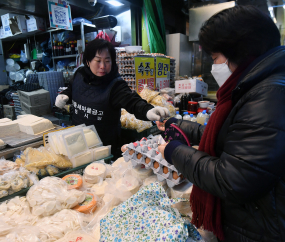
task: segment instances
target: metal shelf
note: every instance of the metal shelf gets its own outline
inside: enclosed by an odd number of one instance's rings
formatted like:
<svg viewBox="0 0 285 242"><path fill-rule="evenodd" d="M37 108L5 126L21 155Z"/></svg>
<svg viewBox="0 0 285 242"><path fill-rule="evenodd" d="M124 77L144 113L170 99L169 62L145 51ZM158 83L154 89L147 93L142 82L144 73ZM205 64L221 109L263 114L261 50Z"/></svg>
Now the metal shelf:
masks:
<svg viewBox="0 0 285 242"><path fill-rule="evenodd" d="M33 37L35 35L44 34L49 32L37 30L35 31L24 33L18 34L13 36L7 37L3 39L2 40L1 38L2 42L14 41L12 40L26 39L30 37Z"/></svg>
<svg viewBox="0 0 285 242"><path fill-rule="evenodd" d="M78 54L74 54L72 55L58 56L51 57L54 59L58 59L71 58L77 57Z"/></svg>

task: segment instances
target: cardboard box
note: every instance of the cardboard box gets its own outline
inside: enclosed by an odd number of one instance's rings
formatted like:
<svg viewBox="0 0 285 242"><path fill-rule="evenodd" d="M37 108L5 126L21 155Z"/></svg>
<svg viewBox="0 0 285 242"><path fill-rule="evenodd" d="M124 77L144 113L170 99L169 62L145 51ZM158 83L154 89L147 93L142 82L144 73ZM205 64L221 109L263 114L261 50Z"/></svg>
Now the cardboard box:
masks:
<svg viewBox="0 0 285 242"><path fill-rule="evenodd" d="M21 102L21 107L24 112L28 114L32 114L38 116L39 116L50 113L51 109L50 111L50 104L46 104L37 106L31 106L25 103L26 102Z"/></svg>
<svg viewBox="0 0 285 242"><path fill-rule="evenodd" d="M175 81L175 93L190 93L201 94L205 96L207 95L208 91L208 84L199 80L195 79L187 79L185 80Z"/></svg>
<svg viewBox="0 0 285 242"><path fill-rule="evenodd" d="M4 118L5 117L12 117L11 119L15 118L15 107L13 106L7 105L3 105Z"/></svg>
<svg viewBox="0 0 285 242"><path fill-rule="evenodd" d="M27 31L30 32L38 30L43 31L45 31L45 23L43 18L41 18L30 15L31 16L27 16L30 18L26 20L27 27Z"/></svg>
<svg viewBox="0 0 285 242"><path fill-rule="evenodd" d="M1 18L4 34L4 38L18 34L27 32L27 28L25 16L14 14L8 13L6 14L1 16ZM17 19L16 20L15 22L10 20L13 18Z"/></svg>
<svg viewBox="0 0 285 242"><path fill-rule="evenodd" d="M20 101L25 103L30 106L37 106L47 104L51 105L50 104L50 92L43 89L39 89L41 90L38 90L30 92L18 91L18 93Z"/></svg>

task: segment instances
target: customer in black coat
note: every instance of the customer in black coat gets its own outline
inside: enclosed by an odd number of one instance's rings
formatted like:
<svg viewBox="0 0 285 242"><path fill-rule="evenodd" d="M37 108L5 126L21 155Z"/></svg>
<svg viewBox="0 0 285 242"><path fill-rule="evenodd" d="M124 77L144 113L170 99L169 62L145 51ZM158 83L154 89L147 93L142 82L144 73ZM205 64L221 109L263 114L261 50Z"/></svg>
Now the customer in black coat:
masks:
<svg viewBox="0 0 285 242"><path fill-rule="evenodd" d="M124 80L120 76L116 62L116 53L112 44L105 40L101 39L95 39L88 44L83 56L83 61L84 67L80 67L76 72L72 81L67 89L57 96L55 104L58 108L63 108L68 100L71 101L74 107L74 112L72 116L72 123L75 125L83 124L90 125L94 125L104 145L112 145L112 153L117 159L118 153L118 149L121 126L120 120L122 107L133 114L139 119L149 121L159 120L164 117L169 116L169 112L166 108L160 107L154 107L141 98L137 93L133 93Z"/></svg>
<svg viewBox="0 0 285 242"><path fill-rule="evenodd" d="M164 154L167 161L172 163L187 179L199 188L215 197L220 199L222 228L224 236L224 241L235 242L249 242L262 241L270 242L285 241L285 47L280 46L280 35L276 26L270 18L253 7L237 7L222 11L210 18L201 28L199 37L202 48L212 55L215 64L221 64L226 63L232 72L246 63L250 63L244 69L231 93L232 108L217 133L214 150L216 155L212 156L205 152L187 146L178 141L173 141L165 146L160 146L159 150ZM196 123L171 119L166 122L166 129L173 121L186 133L193 145L199 145L207 128L216 121L211 117L206 128ZM213 72L214 76L223 89L223 76L219 76L219 72Z"/></svg>

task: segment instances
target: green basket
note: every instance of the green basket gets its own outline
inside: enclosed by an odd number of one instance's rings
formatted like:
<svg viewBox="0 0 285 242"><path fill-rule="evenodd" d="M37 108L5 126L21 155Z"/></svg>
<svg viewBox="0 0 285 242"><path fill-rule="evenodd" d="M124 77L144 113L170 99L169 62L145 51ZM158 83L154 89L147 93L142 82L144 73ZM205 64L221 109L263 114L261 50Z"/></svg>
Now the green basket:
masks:
<svg viewBox="0 0 285 242"><path fill-rule="evenodd" d="M59 173L53 176L61 178L69 174L78 174L83 175L83 172L86 167L92 162L85 164L81 166L79 166L75 168L69 169L65 171ZM0 198L0 203L13 198L17 196L25 196L28 191L30 188L31 187L23 189L21 191L14 193L5 197ZM109 157L103 158L105 162L106 163L110 164L113 157L113 155L110 155ZM39 177L39 179L45 178L43 177ZM93 162L95 162L94 160Z"/></svg>

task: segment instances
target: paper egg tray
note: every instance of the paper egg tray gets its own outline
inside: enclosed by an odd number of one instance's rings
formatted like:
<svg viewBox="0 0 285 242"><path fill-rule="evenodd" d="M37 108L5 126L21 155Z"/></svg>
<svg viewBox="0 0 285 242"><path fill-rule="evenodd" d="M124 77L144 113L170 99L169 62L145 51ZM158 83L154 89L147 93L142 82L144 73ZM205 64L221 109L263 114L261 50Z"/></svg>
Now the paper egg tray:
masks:
<svg viewBox="0 0 285 242"><path fill-rule="evenodd" d="M186 180L183 178L179 177L175 180L172 176L173 171L177 172L178 176L180 176L181 175L175 167L167 162L164 158L163 160L161 153L159 153L157 149L158 145L155 140L150 140L146 141L138 141L127 145L127 151L123 152L123 156L126 162L131 161L134 168L136 165L141 164L145 165L146 170L147 169L152 169L155 174L156 174L159 181L167 180L166 181L168 186L171 187L175 186L181 183ZM157 169L153 167L154 162L158 162L159 163L159 167ZM163 167L167 167L168 168L168 172L166 175L163 171ZM140 159L136 158L139 153L143 155ZM151 160L147 165L146 160L145 162L146 158L150 158ZM128 153L132 150L136 151L131 155Z"/></svg>

